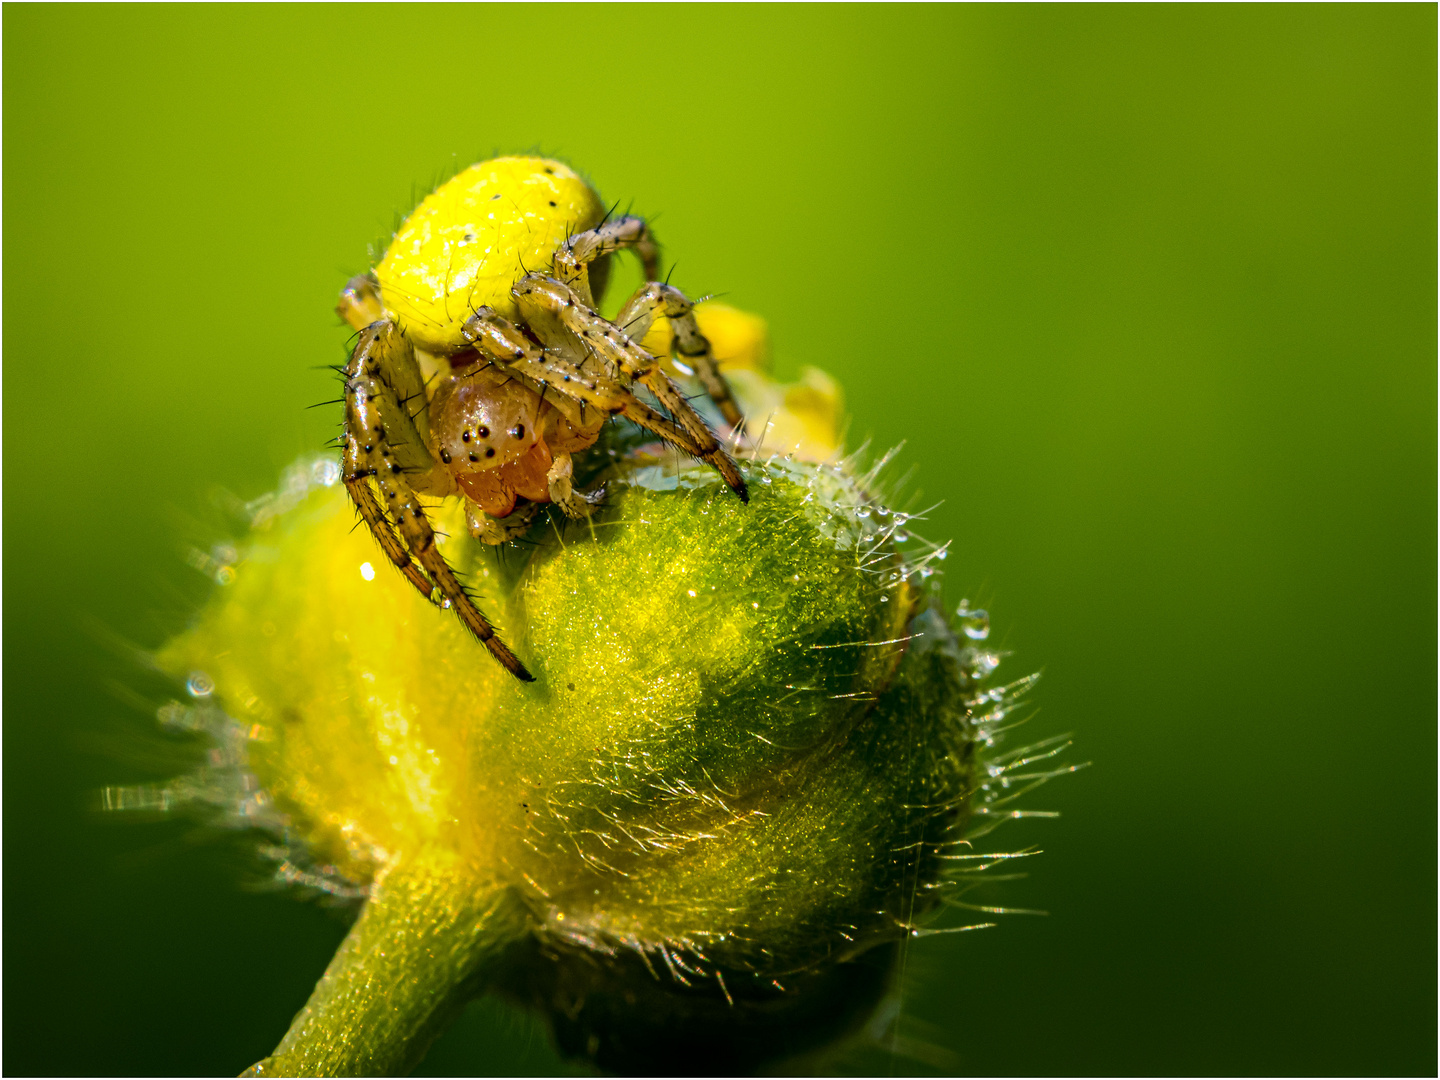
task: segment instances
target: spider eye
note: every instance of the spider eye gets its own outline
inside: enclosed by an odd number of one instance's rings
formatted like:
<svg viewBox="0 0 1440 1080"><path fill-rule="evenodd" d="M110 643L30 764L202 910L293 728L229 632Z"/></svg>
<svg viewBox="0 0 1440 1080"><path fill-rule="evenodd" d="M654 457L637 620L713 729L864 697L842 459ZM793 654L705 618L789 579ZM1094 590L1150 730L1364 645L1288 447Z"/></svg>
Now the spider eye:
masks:
<svg viewBox="0 0 1440 1080"><path fill-rule="evenodd" d="M470 442L471 435L469 430L462 431L462 441L466 442ZM481 430L483 433L485 430L483 427ZM482 439L484 436L482 433Z"/></svg>
<svg viewBox="0 0 1440 1080"><path fill-rule="evenodd" d="M488 427L482 425L478 429L478 434L481 439L488 439L490 434ZM468 440L468 432L466 437Z"/></svg>
<svg viewBox="0 0 1440 1080"><path fill-rule="evenodd" d="M440 455L443 463L447 464L451 463L451 456L446 449L442 448L440 451Z"/></svg>
<svg viewBox="0 0 1440 1080"><path fill-rule="evenodd" d="M525 432L524 424L517 424L511 431L511 435L516 439L523 439Z"/></svg>

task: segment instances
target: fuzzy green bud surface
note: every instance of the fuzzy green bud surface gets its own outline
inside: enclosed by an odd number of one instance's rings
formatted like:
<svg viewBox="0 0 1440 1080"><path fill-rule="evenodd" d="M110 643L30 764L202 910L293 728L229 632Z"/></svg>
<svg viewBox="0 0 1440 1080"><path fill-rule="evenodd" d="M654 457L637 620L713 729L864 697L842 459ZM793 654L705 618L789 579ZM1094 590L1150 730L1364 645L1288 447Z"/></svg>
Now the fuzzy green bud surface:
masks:
<svg viewBox="0 0 1440 1080"><path fill-rule="evenodd" d="M194 627L163 650L161 664L183 679L202 672L238 729L269 820L284 823L294 859L369 897L354 930L276 1053L255 1067L260 1075L391 1073L410 1069L452 1012L477 992L500 992L546 1013L563 1050L620 1071L665 1070L678 1053L708 1055L703 1069L748 1070L833 1036L879 998L894 944L915 931L943 874L943 851L963 834L974 776L976 683L994 666L940 616L921 556L903 548L903 516L888 511L846 466L777 459L745 464L752 500L743 506L709 470L640 458L619 463L594 521L535 528L530 546L485 549L452 516L444 549L537 679L524 685L497 666L450 615L427 603L386 564L338 486L317 485L251 538L244 561Z"/></svg>

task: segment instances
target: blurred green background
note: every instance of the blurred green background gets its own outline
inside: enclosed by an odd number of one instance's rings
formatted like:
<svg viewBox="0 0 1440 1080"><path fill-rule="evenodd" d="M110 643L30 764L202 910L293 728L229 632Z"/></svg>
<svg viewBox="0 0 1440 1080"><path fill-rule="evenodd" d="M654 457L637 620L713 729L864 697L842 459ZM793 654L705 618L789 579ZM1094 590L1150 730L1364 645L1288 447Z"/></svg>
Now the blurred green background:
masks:
<svg viewBox="0 0 1440 1080"><path fill-rule="evenodd" d="M182 535L214 483L251 498L334 431L330 374L347 334L330 312L337 290L437 174L495 152L537 148L572 160L611 198L654 216L681 285L766 315L782 376L814 362L845 383L858 436L899 443L935 510L927 534L954 540L945 589L990 607L1011 677L1043 668L1036 736L1072 729L1093 769L1053 784L1029 804L1064 811L1006 839L1047 849L1005 899L1052 912L913 948L902 1028L932 1063L860 1055L856 1068L982 1073L1427 1073L1436 1069L1436 11L1433 6L919 7L9 7L4 22L4 1072L232 1074L271 1050L345 931L319 906L253 890L244 844L178 823L114 823L92 810L99 786L166 776L167 762L140 758L152 720L116 689L144 681L104 634L152 647L182 625L204 583L181 563ZM435 1047L425 1071L552 1071L560 1067L533 1023L477 1008Z"/></svg>

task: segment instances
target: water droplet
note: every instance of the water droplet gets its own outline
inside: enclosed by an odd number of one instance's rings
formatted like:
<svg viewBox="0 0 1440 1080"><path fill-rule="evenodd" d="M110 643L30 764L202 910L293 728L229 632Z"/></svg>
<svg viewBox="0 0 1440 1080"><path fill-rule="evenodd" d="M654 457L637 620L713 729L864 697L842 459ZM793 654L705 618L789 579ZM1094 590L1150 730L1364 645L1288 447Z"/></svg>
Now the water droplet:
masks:
<svg viewBox="0 0 1440 1080"><path fill-rule="evenodd" d="M315 463L312 469L312 477L314 482L320 486L331 487L339 480L341 470L339 462L333 459L325 459Z"/></svg>
<svg viewBox="0 0 1440 1080"><path fill-rule="evenodd" d="M375 570L371 563L367 561L362 563L359 568L360 574L365 581L372 581L375 577Z"/></svg>
<svg viewBox="0 0 1440 1080"><path fill-rule="evenodd" d="M960 627L965 636L971 640L982 641L988 638L990 630L988 612L983 609L968 609L968 599L961 602L956 614L960 621Z"/></svg>
<svg viewBox="0 0 1440 1080"><path fill-rule="evenodd" d="M215 689L214 682L208 674L201 671L191 673L186 684L187 691L195 698L204 698L210 696Z"/></svg>
<svg viewBox="0 0 1440 1080"><path fill-rule="evenodd" d="M227 586L233 583L236 577L236 572L231 566L221 566L216 571L214 577L217 583L222 586Z"/></svg>
<svg viewBox="0 0 1440 1080"><path fill-rule="evenodd" d="M1000 662L1000 656L993 652L968 648L962 658L962 666L970 677L978 680L985 678L993 672Z"/></svg>
<svg viewBox="0 0 1440 1080"><path fill-rule="evenodd" d="M898 543L904 543L910 539L909 533L898 529L894 531L893 536L894 541Z"/></svg>

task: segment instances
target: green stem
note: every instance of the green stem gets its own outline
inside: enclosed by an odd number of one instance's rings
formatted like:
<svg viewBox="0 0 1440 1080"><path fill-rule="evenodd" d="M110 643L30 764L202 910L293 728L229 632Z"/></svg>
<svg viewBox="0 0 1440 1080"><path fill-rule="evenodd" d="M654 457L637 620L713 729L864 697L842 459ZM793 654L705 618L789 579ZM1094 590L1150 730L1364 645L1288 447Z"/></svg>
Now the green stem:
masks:
<svg viewBox="0 0 1440 1080"><path fill-rule="evenodd" d="M275 1052L242 1075L253 1076L335 1076L402 1075L414 1068L457 1010L463 1006L509 945L525 936L530 926L524 905L512 891L477 881L472 871L452 856L432 852L395 862L377 881L362 913Z"/></svg>

